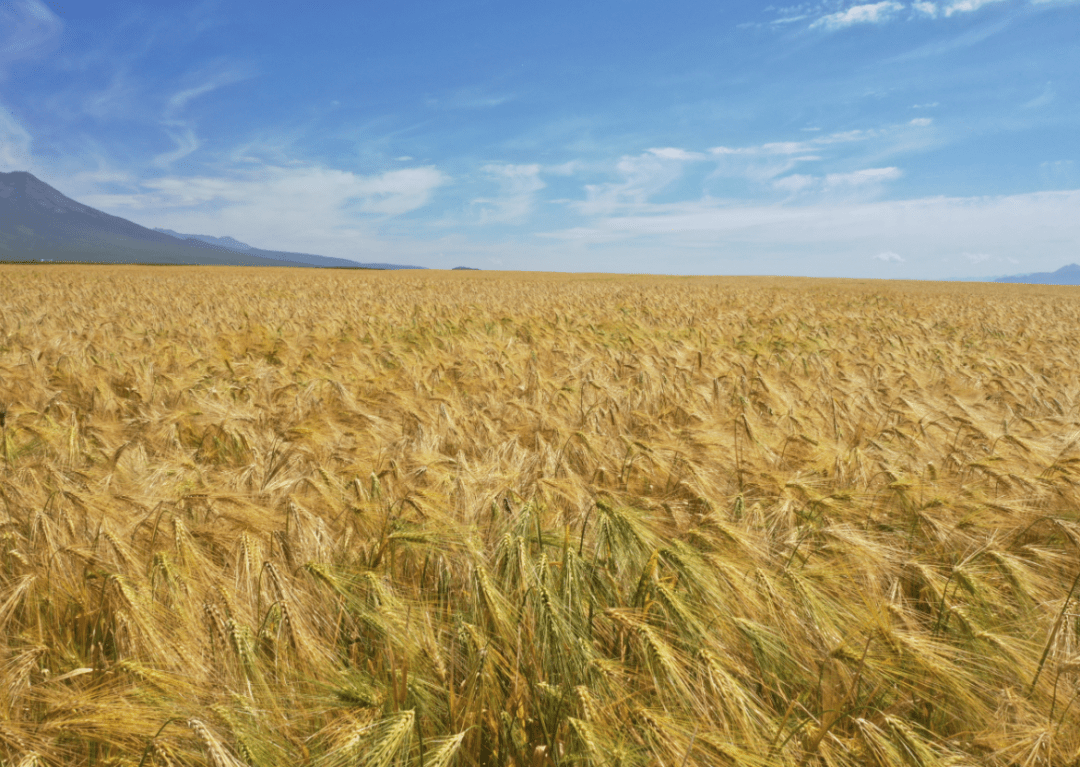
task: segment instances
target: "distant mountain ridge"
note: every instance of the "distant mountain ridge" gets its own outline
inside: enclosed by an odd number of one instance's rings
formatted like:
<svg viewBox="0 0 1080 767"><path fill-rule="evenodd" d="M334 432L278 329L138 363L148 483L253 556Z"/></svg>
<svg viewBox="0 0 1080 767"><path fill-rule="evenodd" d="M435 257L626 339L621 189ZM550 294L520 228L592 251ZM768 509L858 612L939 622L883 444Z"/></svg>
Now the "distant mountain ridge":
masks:
<svg viewBox="0 0 1080 767"><path fill-rule="evenodd" d="M405 269L423 269L426 267L380 263L359 263L351 260L301 253L260 249L239 241L230 236L220 237L197 234L185 234L162 228L155 228L155 231L167 234L185 241L197 241L239 252L313 266L326 267L336 267L363 268L384 270Z"/></svg>
<svg viewBox="0 0 1080 767"><path fill-rule="evenodd" d="M252 250L252 246L241 242L229 236L221 237L215 237L207 235L189 234L182 234L169 229L155 227L154 231L161 232L182 240L191 239L199 240L231 250L238 251L245 251Z"/></svg>
<svg viewBox="0 0 1080 767"><path fill-rule="evenodd" d="M24 170L0 174L0 261L53 261L103 263L336 267L385 269L422 268L390 264L361 264L350 260L306 254L260 250L229 237L216 238L205 235L184 235L167 230L153 230L76 202Z"/></svg>
<svg viewBox="0 0 1080 767"><path fill-rule="evenodd" d="M1062 267L1054 272L1033 273L1008 276L995 279L994 282L1005 283L1060 285L1080 285L1080 265L1073 263Z"/></svg>

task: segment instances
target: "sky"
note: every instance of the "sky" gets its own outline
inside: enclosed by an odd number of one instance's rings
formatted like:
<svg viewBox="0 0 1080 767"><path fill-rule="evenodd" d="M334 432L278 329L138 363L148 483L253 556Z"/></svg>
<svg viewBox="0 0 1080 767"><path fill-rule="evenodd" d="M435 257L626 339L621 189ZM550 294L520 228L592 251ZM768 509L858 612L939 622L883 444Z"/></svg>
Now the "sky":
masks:
<svg viewBox="0 0 1080 767"><path fill-rule="evenodd" d="M128 1L0 0L0 171L27 170L76 200L148 227L235 238L258 248L439 268L678 274L762 274L875 278L962 279L1055 270L1080 256L1080 0L833 1L767 6L752 2L467 0L299 3L276 0Z"/></svg>

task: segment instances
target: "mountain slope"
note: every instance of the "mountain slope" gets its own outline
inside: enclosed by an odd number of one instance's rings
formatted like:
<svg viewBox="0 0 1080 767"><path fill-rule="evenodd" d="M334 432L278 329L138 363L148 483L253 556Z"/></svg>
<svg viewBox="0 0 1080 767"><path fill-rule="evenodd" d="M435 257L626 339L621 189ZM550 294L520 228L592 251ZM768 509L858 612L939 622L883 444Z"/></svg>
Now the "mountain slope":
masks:
<svg viewBox="0 0 1080 767"><path fill-rule="evenodd" d="M113 263L192 264L219 265L283 265L280 260L238 253L202 242L181 240L76 202L27 172L0 173L0 260L11 261L42 260Z"/></svg>
<svg viewBox="0 0 1080 767"><path fill-rule="evenodd" d="M260 249L239 241L229 236L221 237L197 234L185 234L162 228L155 228L155 231L165 233L181 239L198 241L257 256L323 267L339 267L381 269L421 269L425 267L379 263L359 263L351 260L301 253Z"/></svg>
<svg viewBox="0 0 1080 767"><path fill-rule="evenodd" d="M1065 266L1053 272L1037 273L1015 275L999 278L993 281L1000 283L1013 283L1059 285L1080 285L1080 266L1074 263Z"/></svg>
<svg viewBox="0 0 1080 767"><path fill-rule="evenodd" d="M253 249L250 245L239 241L229 236L223 237L214 237L209 235L189 234L179 233L169 229L155 227L154 231L167 234L174 237L182 240L189 239L197 240L235 251L249 251Z"/></svg>
<svg viewBox="0 0 1080 767"><path fill-rule="evenodd" d="M363 268L422 268L385 264L360 264L350 260L303 254L255 249L230 237L217 238L206 235L185 235L167 230L153 230L72 200L28 172L0 173L0 261L44 260L101 263L299 266Z"/></svg>

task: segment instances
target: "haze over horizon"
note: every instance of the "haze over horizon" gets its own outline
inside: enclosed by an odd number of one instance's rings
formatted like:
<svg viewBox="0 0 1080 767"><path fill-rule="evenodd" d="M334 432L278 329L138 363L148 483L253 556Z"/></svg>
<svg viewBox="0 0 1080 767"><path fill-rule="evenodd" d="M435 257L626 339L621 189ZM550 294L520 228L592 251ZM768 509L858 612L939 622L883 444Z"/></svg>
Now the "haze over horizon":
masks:
<svg viewBox="0 0 1080 767"><path fill-rule="evenodd" d="M400 3L368 9L334 2L297 15L296 6L244 0L141 4L0 0L0 171L26 170L80 202L151 228L234 238L256 247L445 268L465 263L487 269L698 274L749 274L946 279L1050 271L1080 259L1080 175L1076 137L1080 122L1080 3L1075 0L946 0L939 2L810 3L762 9L758 4L599 2L534 6L498 2Z"/></svg>

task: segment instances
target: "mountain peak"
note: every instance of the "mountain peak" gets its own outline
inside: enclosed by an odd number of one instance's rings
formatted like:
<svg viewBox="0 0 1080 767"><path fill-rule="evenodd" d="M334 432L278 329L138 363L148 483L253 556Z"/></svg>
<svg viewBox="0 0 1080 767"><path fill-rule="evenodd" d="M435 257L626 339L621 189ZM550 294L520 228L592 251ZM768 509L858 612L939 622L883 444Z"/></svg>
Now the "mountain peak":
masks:
<svg viewBox="0 0 1080 767"><path fill-rule="evenodd" d="M245 243L241 242L230 236L216 237L208 235L196 234L186 234L163 228L155 227L155 231L167 234L174 237L184 240L192 240L204 242L208 244L234 251L244 251L253 250L253 247Z"/></svg>
<svg viewBox="0 0 1080 767"><path fill-rule="evenodd" d="M1056 285L1080 285L1080 266L1075 263L1070 263L1052 272L1032 273L1008 276L999 278L993 281L1000 283L1014 283Z"/></svg>
<svg viewBox="0 0 1080 767"><path fill-rule="evenodd" d="M15 171L7 173L0 173L0 197L11 200L24 210L36 210L62 214L71 213L106 215L64 196L57 190L26 171Z"/></svg>
<svg viewBox="0 0 1080 767"><path fill-rule="evenodd" d="M423 268L391 264L362 264L351 260L300 253L261 250L233 238L182 234L165 229L152 230L130 221L76 202L26 171L0 172L0 261L39 260L104 263L215 264L389 269Z"/></svg>

